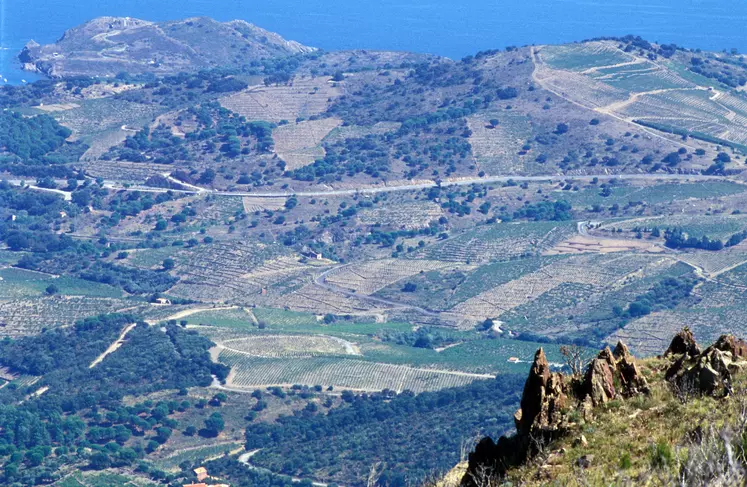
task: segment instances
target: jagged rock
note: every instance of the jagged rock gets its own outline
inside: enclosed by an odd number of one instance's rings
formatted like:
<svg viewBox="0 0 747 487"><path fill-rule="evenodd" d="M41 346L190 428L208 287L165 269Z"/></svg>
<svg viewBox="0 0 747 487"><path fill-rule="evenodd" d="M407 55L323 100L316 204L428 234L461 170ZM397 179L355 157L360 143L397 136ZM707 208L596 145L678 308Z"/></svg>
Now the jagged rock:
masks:
<svg viewBox="0 0 747 487"><path fill-rule="evenodd" d="M587 371L584 382L584 393L591 398L591 402L595 406L605 403L615 397L616 393L614 385L614 379L613 370L610 366L609 362L604 358L595 358L591 363Z"/></svg>
<svg viewBox="0 0 747 487"><path fill-rule="evenodd" d="M599 354L597 358L606 361L609 366L612 370L615 370L617 366L617 362L616 357L607 345Z"/></svg>
<svg viewBox="0 0 747 487"><path fill-rule="evenodd" d="M672 355L678 355L682 354L690 356L695 356L700 354L701 350L696 341L691 331L688 327L685 327L673 338L668 349L664 352L664 357Z"/></svg>
<svg viewBox="0 0 747 487"><path fill-rule="evenodd" d="M543 430L550 431L558 429L562 420L561 411L566 404L567 396L562 374L551 372L543 349L541 347L536 353L524 389L521 401L521 407L514 416L517 430L521 433L527 434L534 430Z"/></svg>
<svg viewBox="0 0 747 487"><path fill-rule="evenodd" d="M568 392L562 373L552 373L544 351L541 347L536 353L524 389L519 409L514 416L517 434L510 437L502 436L496 444L491 438L483 438L469 456L468 468L461 485L477 487L477 479L487 471L497 476L503 475L508 467L519 464L536 453L537 441L544 442L550 441L565 432L563 410L567 406Z"/></svg>
<svg viewBox="0 0 747 487"><path fill-rule="evenodd" d="M733 357L737 357L743 359L747 359L747 342L741 339L737 339L732 335L722 335L713 346L717 349L723 351L730 352Z"/></svg>
<svg viewBox="0 0 747 487"><path fill-rule="evenodd" d="M723 336L714 344L695 356L684 355L674 362L665 373L665 378L674 384L680 394L689 394L693 393L711 395L719 397L727 395L731 393L732 374L738 369L747 364L743 359L747 344L730 336Z"/></svg>
<svg viewBox="0 0 747 487"><path fill-rule="evenodd" d="M636 365L635 358L629 351L628 347L621 341L619 341L613 353L614 357L618 360L616 369L619 374L621 388L623 396L630 397L642 393L649 393L649 388L646 380Z"/></svg>

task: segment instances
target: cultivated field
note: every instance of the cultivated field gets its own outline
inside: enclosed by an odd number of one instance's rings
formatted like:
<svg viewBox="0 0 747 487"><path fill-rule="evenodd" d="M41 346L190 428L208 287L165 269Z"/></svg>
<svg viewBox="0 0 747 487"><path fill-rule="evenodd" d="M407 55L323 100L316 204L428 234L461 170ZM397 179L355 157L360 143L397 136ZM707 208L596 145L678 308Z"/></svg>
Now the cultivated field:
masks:
<svg viewBox="0 0 747 487"><path fill-rule="evenodd" d="M244 243L223 243L217 242L208 246L202 246L183 252L176 270L183 279L169 291L172 295L211 302L232 301L244 303L253 301L250 296L261 295L262 289L274 287L272 295L282 294L282 290L276 286L281 281L285 281L296 277L313 268L299 262L298 258L280 246L263 244L258 242Z"/></svg>
<svg viewBox="0 0 747 487"><path fill-rule="evenodd" d="M149 177L170 173L175 168L167 165L151 163L140 163L121 161L108 161L97 159L100 154L92 148L82 156L85 161L82 166L84 167L87 173L94 177L100 177L106 180L112 180L122 182L143 184ZM102 149L102 153L108 151L108 147Z"/></svg>
<svg viewBox="0 0 747 487"><path fill-rule="evenodd" d="M228 386L252 390L256 388L277 385L305 384L372 392L387 389L398 391L410 390L414 392L420 392L464 385L475 380L490 377L484 375L439 371L396 365L333 357L297 358L260 358L238 352L223 350L219 360L232 366L232 374L228 382Z"/></svg>
<svg viewBox="0 0 747 487"><path fill-rule="evenodd" d="M581 72L601 66L609 66L635 62L634 57L617 48L614 42L590 42L574 44L543 46L541 50L542 60L553 68L557 69Z"/></svg>
<svg viewBox="0 0 747 487"><path fill-rule="evenodd" d="M282 125L275 129L272 134L275 145L275 152L279 158L286 162L286 170L294 170L312 163L316 160L324 157L325 151L320 145L322 141L330 132L341 124L341 120L333 118L326 118Z"/></svg>
<svg viewBox="0 0 747 487"><path fill-rule="evenodd" d="M296 311L320 314L355 314L374 315L390 307L385 304L368 302L358 298L337 293L314 283L309 283L286 296L271 298L267 303L273 306L284 307Z"/></svg>
<svg viewBox="0 0 747 487"><path fill-rule="evenodd" d="M295 358L331 355L361 355L355 345L340 338L324 336L265 335L240 338L226 339L221 342L222 349L245 353L253 356L270 358L291 357Z"/></svg>
<svg viewBox="0 0 747 487"><path fill-rule="evenodd" d="M271 86L257 86L251 87L239 93L221 99L221 103L224 107L245 117L249 120L262 120L275 123L285 120L290 122L300 118L306 118L320 114L328 108L330 99L334 99L342 93L342 89L328 77L296 78L289 85Z"/></svg>
<svg viewBox="0 0 747 487"><path fill-rule="evenodd" d="M363 225L370 225L379 224L400 229L415 229L424 228L428 226L430 222L437 220L445 214L442 209L438 204L431 202L405 202L405 203L382 207L364 209L359 212L357 216L359 223Z"/></svg>
<svg viewBox="0 0 747 487"><path fill-rule="evenodd" d="M524 255L541 252L552 247L557 243L565 239L575 232L575 223L563 222L533 222L529 223L503 223L478 228L415 252L415 258L452 262L481 263L497 260L506 260Z"/></svg>
<svg viewBox="0 0 747 487"><path fill-rule="evenodd" d="M674 259L633 254L609 257L602 254L598 256L586 255L568 258L552 263L535 271L481 293L455 306L451 311L478 319L499 318L505 313L535 300L558 287L565 284L589 285L593 291L600 292L605 289L614 289L622 286L629 280L663 267L671 266L675 263Z"/></svg>
<svg viewBox="0 0 747 487"><path fill-rule="evenodd" d="M662 247L650 241L629 239L618 239L592 236L576 235L567 240L559 243L557 245L545 252L545 255L574 254L593 252L603 253L622 252L632 252L637 251L642 252L659 253L665 251Z"/></svg>
<svg viewBox="0 0 747 487"><path fill-rule="evenodd" d="M81 319L101 314L128 311L137 312L142 306L137 303L114 298L98 298L87 296L55 296L9 301L0 303L0 336L8 336L31 335L39 333L45 328L52 328L60 326L70 325Z"/></svg>
<svg viewBox="0 0 747 487"><path fill-rule="evenodd" d="M492 114L479 114L466 118L471 133L469 140L474 155L480 169L489 174L518 174L525 170L525 165L519 153L532 135L531 123L528 117L510 112L500 112ZM491 126L490 121L495 119L499 121L498 126ZM526 156L530 161L535 159L531 156Z"/></svg>
<svg viewBox="0 0 747 487"><path fill-rule="evenodd" d="M451 262L447 262L427 260L407 260L383 259L356 264L351 264L337 269L327 274L325 280L329 283L363 295L370 295L385 287L411 276L423 272L437 270L446 270L454 268L458 265Z"/></svg>

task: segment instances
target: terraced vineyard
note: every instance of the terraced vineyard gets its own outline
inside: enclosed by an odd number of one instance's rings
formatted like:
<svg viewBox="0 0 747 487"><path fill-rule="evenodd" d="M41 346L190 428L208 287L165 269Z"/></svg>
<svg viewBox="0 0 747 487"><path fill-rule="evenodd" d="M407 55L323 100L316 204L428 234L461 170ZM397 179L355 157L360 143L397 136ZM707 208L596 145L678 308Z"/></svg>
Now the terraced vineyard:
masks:
<svg viewBox="0 0 747 487"><path fill-rule="evenodd" d="M546 46L542 48L542 56L544 61L553 68L572 71L582 71L603 66L611 66L635 61L634 57L617 48L613 42L587 42L589 43L570 44L559 46Z"/></svg>
<svg viewBox="0 0 747 487"><path fill-rule="evenodd" d="M427 227L430 222L438 220L444 213L441 207L435 203L429 202L409 202L403 204L384 208L382 207L365 209L359 212L357 217L359 222L364 225L373 225L378 224L406 229L417 229Z"/></svg>
<svg viewBox="0 0 747 487"><path fill-rule="evenodd" d="M119 312L124 310L135 311L143 307L142 303L110 298L99 298L87 296L56 296L30 299L14 300L0 303L0 336L10 336L31 335L40 333L42 329L70 325L81 319L101 314Z"/></svg>
<svg viewBox="0 0 747 487"><path fill-rule="evenodd" d="M559 46L545 46L535 49L536 77L544 85L568 99L592 109L669 132L686 133L703 140L713 141L721 139L742 147L747 141L747 97L715 80L709 79L687 70L672 59L666 61L650 60L633 52L623 52L612 40Z"/></svg>
<svg viewBox="0 0 747 487"><path fill-rule="evenodd" d="M675 265L675 261L669 258L649 257L644 255L629 254L620 256L582 256L563 259L475 296L455 306L451 311L480 319L499 318L505 313L535 300L560 286L568 283L582 285L585 294L593 290L598 292L605 288L613 288L621 286L626 280L645 272L651 272L653 269Z"/></svg>
<svg viewBox="0 0 747 487"><path fill-rule="evenodd" d="M602 196L599 188L591 188L578 191L554 191L554 196L567 201L575 207L590 207L596 204L603 205L617 204L622 206L632 202L643 202L649 205L655 205L694 198L718 198L741 194L747 191L747 186L735 182L725 181L707 181L703 182L666 183L647 186L623 186L611 187L609 196Z"/></svg>
<svg viewBox="0 0 747 487"><path fill-rule="evenodd" d="M320 114L328 108L330 99L334 99L342 93L342 89L328 77L319 77L315 78L296 78L289 85L271 86L255 86L236 94L221 99L221 103L224 107L245 117L249 120L260 120L278 123L282 121L294 121L298 118L306 118Z"/></svg>
<svg viewBox="0 0 747 487"><path fill-rule="evenodd" d="M322 141L330 132L341 124L342 120L331 118L326 118L282 125L273 131L273 137L275 144L275 152L279 158L286 162L286 170L291 171L312 163L316 160L324 157L325 151L320 145Z"/></svg>
<svg viewBox="0 0 747 487"><path fill-rule="evenodd" d="M113 98L101 98L82 101L77 108L53 113L56 119L63 125L69 128L86 139L93 139L99 135L118 129L123 125L138 127L148 122L163 110L157 105L136 103Z"/></svg>
<svg viewBox="0 0 747 487"><path fill-rule="evenodd" d="M528 117L510 112L498 112L475 115L468 118L467 122L471 133L469 140L472 150L481 170L489 174L521 174L526 173L528 169L539 169L539 164L529 164L528 161L534 161L535 157L518 155L527 141L531 139L531 123ZM498 126L494 126L489 122L494 119L499 120Z"/></svg>
<svg viewBox="0 0 747 487"><path fill-rule="evenodd" d="M575 223L561 222L535 222L523 224L513 223L496 224L476 229L418 251L413 255L418 258L450 262L481 263L497 260L506 260L533 253L552 247L555 243L564 239L575 231Z"/></svg>
<svg viewBox="0 0 747 487"><path fill-rule="evenodd" d="M341 267L326 275L325 279L328 283L366 295L370 295L383 288L413 275L423 272L437 270L447 270L457 267L454 263L428 260L405 260L384 259Z"/></svg>
<svg viewBox="0 0 747 487"><path fill-rule="evenodd" d="M97 178L102 178L106 180L115 180L127 183L143 184L148 178L172 172L173 168L166 165L151 163L140 163L121 161L109 161L98 159L93 159L83 163L83 166L90 175ZM95 154L89 154L89 157L93 158Z"/></svg>
<svg viewBox="0 0 747 487"><path fill-rule="evenodd" d="M186 253L176 271L184 277L170 292L174 295L213 302L227 300L250 301L249 296L260 294L262 289L274 286L281 281L291 279L307 271L308 267L282 247L258 243L226 244L217 242L208 246L198 247Z"/></svg>

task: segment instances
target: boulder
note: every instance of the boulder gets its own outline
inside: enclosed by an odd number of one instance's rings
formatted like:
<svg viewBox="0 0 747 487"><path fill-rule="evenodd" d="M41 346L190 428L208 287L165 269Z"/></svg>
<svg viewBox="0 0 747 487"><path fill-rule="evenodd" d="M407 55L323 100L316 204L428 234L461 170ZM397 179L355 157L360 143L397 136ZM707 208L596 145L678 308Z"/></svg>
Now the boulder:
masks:
<svg viewBox="0 0 747 487"><path fill-rule="evenodd" d="M664 353L664 357L675 355L680 355L682 354L690 356L695 356L700 354L701 350L696 341L691 331L688 327L685 327L673 338L668 348Z"/></svg>
<svg viewBox="0 0 747 487"><path fill-rule="evenodd" d="M616 393L614 385L614 379L613 370L605 358L596 358L590 364L585 377L584 384L584 392L586 396L590 397L593 405L596 406L603 404L615 397Z"/></svg>

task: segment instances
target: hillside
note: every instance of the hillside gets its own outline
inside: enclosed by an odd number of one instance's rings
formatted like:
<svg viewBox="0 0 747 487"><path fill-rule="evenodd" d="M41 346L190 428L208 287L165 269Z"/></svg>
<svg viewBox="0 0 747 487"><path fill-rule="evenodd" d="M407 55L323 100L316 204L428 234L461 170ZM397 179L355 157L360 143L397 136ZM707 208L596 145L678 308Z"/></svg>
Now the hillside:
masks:
<svg viewBox="0 0 747 487"><path fill-rule="evenodd" d="M468 461L453 471L444 481L465 486L514 485L538 486L551 485L577 486L618 485L680 485L689 486L744 485L747 462L745 455L745 399L747 343L732 336L723 336L711 346L701 349L687 328L676 335L663 356L636 361L622 342L613 350L605 349L583 369L567 375L551 372L542 349L538 351L525 385L520 407L515 416L517 433L494 442L489 437L480 441ZM571 353L567 357L578 366L589 361ZM455 479L464 471L461 481Z"/></svg>
<svg viewBox="0 0 747 487"><path fill-rule="evenodd" d="M523 383L541 346L550 372L567 371L564 354L570 346L584 358L624 342L651 394L595 405L595 418L634 413L662 431L671 425L658 416L659 405L685 415L726 403L699 396L681 407L661 378L672 360L652 358L664 353L674 334L687 325L700 343L713 343L722 335L747 336L747 227L745 62L738 52L706 52L629 37L489 50L457 60L417 53L362 50L328 52L308 49L240 22L221 23L206 19L160 22L100 18L67 32L55 46L32 46L24 53L51 77L32 84L0 87L0 403L0 481L2 485L172 485L195 480L193 469L202 465L235 487L288 486L291 476L311 482L361 487L377 476L379 486L407 487L455 466L479 438L512 432ZM606 423L580 427L571 408L557 420L600 450ZM647 442L633 438L632 467L622 474L637 479L650 467ZM570 483L575 460L590 451L562 444L569 451L551 477ZM22 414L39 433L28 437L5 427ZM579 398L555 374L569 407ZM675 448L685 432L676 424L666 439ZM510 475L529 481L530 464L510 470ZM160 359L176 367L153 366Z"/></svg>
<svg viewBox="0 0 747 487"><path fill-rule="evenodd" d="M31 40L18 57L26 69L39 72L57 78L76 76L90 76L111 77L123 72L132 74L149 73L164 75L186 71L190 72L221 66L233 66L269 58L314 51L312 49L243 21L219 22L206 18L192 18L179 21L153 22L130 18L100 17L65 32L55 44L41 46Z"/></svg>

